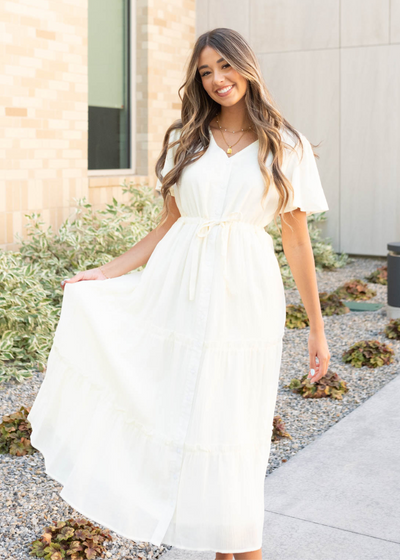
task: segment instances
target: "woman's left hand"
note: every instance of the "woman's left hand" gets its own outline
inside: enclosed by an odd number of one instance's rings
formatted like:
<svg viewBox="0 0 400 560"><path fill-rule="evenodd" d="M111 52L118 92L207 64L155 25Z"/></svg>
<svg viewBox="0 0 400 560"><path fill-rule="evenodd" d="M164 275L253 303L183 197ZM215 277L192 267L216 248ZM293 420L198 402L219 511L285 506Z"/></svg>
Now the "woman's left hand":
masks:
<svg viewBox="0 0 400 560"><path fill-rule="evenodd" d="M317 381L326 374L331 356L329 350L324 330L310 331L308 343L310 362L310 371L307 377L313 382ZM312 375L313 371L314 370L316 374Z"/></svg>

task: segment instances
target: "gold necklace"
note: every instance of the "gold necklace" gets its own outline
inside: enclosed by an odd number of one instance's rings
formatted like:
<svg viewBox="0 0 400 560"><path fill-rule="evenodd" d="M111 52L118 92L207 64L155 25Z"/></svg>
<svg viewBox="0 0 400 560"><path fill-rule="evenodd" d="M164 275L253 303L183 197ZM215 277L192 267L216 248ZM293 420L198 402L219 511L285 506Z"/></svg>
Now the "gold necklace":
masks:
<svg viewBox="0 0 400 560"><path fill-rule="evenodd" d="M229 145L229 144L226 140L222 130L222 126L220 126L218 119L219 113L216 117L216 121L221 132L223 138L225 142L228 146L226 153L229 154L233 153L232 152L232 147L236 145L240 140L243 137L244 133L251 129L253 129L252 128L251 124L247 129L243 129L242 127L241 131L243 131L243 134L239 137L238 141L231 145ZM230 132L234 133L237 131L231 131ZM226 127L225 129L225 133L227 131Z"/></svg>

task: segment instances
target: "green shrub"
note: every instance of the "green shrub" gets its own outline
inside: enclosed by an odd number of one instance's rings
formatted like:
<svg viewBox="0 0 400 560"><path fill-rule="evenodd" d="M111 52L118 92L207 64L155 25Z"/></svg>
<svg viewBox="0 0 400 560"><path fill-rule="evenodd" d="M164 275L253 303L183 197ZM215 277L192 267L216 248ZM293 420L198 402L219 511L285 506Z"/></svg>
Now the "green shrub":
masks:
<svg viewBox="0 0 400 560"><path fill-rule="evenodd" d="M30 440L31 432L31 427L30 422L26 419L31 409L21 406L18 412L3 416L0 426L0 454L8 453L15 456L31 455L37 451L31 444Z"/></svg>
<svg viewBox="0 0 400 560"><path fill-rule="evenodd" d="M44 371L56 327L59 319L63 294L60 282L63 278L73 276L78 272L104 264L129 249L158 224L157 217L161 208L160 199L155 199L152 188L146 187L138 188L135 183L123 183L123 194L129 194L129 201L120 203L115 200L103 210L94 211L85 198L78 200L74 217L66 219L56 234L50 225L46 230L39 214L28 215L27 240L17 237L21 245L19 252L0 251L0 383L13 378L18 381L31 377L35 370Z"/></svg>
<svg viewBox="0 0 400 560"><path fill-rule="evenodd" d="M301 304L296 305L292 304L286 305L286 319L285 326L290 329L297 328L304 328L309 326L309 319L306 312L305 307Z"/></svg>
<svg viewBox="0 0 400 560"><path fill-rule="evenodd" d="M400 319L391 319L389 323L385 328L385 332L386 336L390 339L400 340Z"/></svg>
<svg viewBox="0 0 400 560"><path fill-rule="evenodd" d="M57 521L53 520L54 525L50 525L46 527L41 538L34 541L30 544L31 549L28 555L51 560L61 560L64 558L70 558L71 560L103 558L106 551L103 543L107 540L113 540L108 530L103 530L89 521L83 518L75 519L71 518L64 521Z"/></svg>
<svg viewBox="0 0 400 560"><path fill-rule="evenodd" d="M381 284L383 285L387 285L387 264L384 265L378 268L369 275L365 277L368 282L373 283Z"/></svg>
<svg viewBox="0 0 400 560"><path fill-rule="evenodd" d="M348 362L355 367L360 368L358 367L366 366L370 368L381 367L379 366L387 365L393 362L394 351L391 345L383 343L378 340L362 340L353 345L341 355L344 362Z"/></svg>
<svg viewBox="0 0 400 560"><path fill-rule="evenodd" d="M367 300L376 295L376 291L372 289L368 288L368 285L360 279L355 278L345 283L334 291L341 299L354 300Z"/></svg>
<svg viewBox="0 0 400 560"><path fill-rule="evenodd" d="M122 189L123 195L129 195L129 202L119 202L113 197L113 204L107 204L105 210L94 210L91 204L84 198L78 200L74 216L66 219L57 232L53 232L51 225L46 230L41 227L45 224L36 214L28 215L27 233L28 239L24 240L19 238L21 256L31 263L38 263L49 275L43 278L45 289L55 296L55 304L62 300L62 291L59 285L61 279L72 276L78 272L104 264L128 250L157 225L157 217L161 208L160 200L154 197L153 190L146 186L139 188L134 182L127 185L125 181Z"/></svg>
<svg viewBox="0 0 400 560"><path fill-rule="evenodd" d="M294 377L289 384L283 387L291 389L294 393L298 393L305 398L316 398L331 397L338 400L342 400L342 395L349 390L345 381L339 378L338 374L328 369L325 375L318 380L312 382L308 375L308 373L303 375L300 380Z"/></svg>
<svg viewBox="0 0 400 560"><path fill-rule="evenodd" d="M0 382L8 380L12 377L19 381L32 376L34 369L44 370L50 346L53 332L58 321L60 302L56 307L44 286L47 281L47 272L37 263L27 263L18 252L0 252Z"/></svg>

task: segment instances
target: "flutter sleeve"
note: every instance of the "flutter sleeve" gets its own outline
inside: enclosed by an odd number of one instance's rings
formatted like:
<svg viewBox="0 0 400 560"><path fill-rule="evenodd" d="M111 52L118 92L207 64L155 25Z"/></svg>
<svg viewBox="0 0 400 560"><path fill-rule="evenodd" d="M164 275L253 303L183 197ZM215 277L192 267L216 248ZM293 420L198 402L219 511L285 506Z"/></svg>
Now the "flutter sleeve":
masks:
<svg viewBox="0 0 400 560"><path fill-rule="evenodd" d="M281 210L280 214L299 208L308 215L329 210L329 208L321 182L314 154L310 143L306 137L301 133L299 133L304 147L302 156L300 143L296 146L295 151L285 148L287 153L282 166L282 170L293 186L294 196L290 191L288 202L285 207Z"/></svg>
<svg viewBox="0 0 400 560"><path fill-rule="evenodd" d="M165 162L162 171L163 179L169 171L173 169L174 165L174 157L177 145L173 147L168 149ZM180 133L180 129L174 129L170 134L169 140L169 144L175 142L179 137ZM155 189L161 193L161 189L162 183L158 178ZM176 183L170 189L171 196L175 196L175 191Z"/></svg>

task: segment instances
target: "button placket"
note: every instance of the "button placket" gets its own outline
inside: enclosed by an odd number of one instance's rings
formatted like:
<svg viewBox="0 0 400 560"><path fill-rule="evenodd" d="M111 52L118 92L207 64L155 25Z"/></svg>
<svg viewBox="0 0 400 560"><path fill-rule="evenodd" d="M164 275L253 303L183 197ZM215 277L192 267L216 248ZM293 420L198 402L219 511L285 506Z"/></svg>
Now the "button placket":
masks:
<svg viewBox="0 0 400 560"><path fill-rule="evenodd" d="M161 544L171 522L176 507L179 483L179 479L183 461L183 450L191 415L196 385L203 353L207 322L211 297L213 273L216 255L216 246L217 228L213 227L205 242L207 243L206 250L202 252L203 258L202 264L208 273L203 276L203 282L198 282L198 319L196 323L196 337L199 345L192 349L193 354L184 396L179 428L180 444L177 448L169 466L172 475L170 500L166 507L165 513L160 520L153 534L153 543ZM221 216L226 195L226 190L231 172L231 162L227 159L225 181L220 181L223 186L219 191L220 195L217 199L217 203L213 209L217 211L214 215Z"/></svg>

